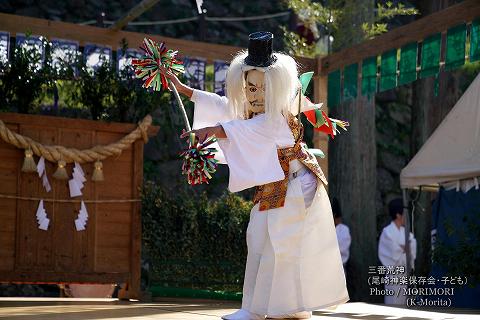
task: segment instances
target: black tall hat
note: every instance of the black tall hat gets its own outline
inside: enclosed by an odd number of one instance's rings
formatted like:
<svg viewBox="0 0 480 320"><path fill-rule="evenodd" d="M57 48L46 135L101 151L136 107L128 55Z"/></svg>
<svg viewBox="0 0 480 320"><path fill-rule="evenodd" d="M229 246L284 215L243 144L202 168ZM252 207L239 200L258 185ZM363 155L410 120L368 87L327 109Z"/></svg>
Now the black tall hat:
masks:
<svg viewBox="0 0 480 320"><path fill-rule="evenodd" d="M248 65L258 67L268 67L277 60L274 54L272 48L273 36L272 32L260 31L249 35L249 40L248 55L245 59L245 63Z"/></svg>

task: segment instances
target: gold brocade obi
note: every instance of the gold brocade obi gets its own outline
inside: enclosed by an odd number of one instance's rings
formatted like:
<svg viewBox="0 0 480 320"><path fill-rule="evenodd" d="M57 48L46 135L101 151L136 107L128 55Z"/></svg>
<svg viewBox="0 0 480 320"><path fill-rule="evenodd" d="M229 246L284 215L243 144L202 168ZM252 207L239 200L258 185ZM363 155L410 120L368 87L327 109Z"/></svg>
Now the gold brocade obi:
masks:
<svg viewBox="0 0 480 320"><path fill-rule="evenodd" d="M254 204L260 203L259 206L260 211L283 207L284 206L289 179L289 162L296 159L302 163L322 181L326 186L328 182L320 166L317 161L316 157L309 153L302 142L303 138L304 130L303 126L297 118L290 114L288 117L288 124L295 140L295 145L289 148L277 149L278 156L280 164L286 177L282 180L270 183L256 187L254 198L253 200Z"/></svg>

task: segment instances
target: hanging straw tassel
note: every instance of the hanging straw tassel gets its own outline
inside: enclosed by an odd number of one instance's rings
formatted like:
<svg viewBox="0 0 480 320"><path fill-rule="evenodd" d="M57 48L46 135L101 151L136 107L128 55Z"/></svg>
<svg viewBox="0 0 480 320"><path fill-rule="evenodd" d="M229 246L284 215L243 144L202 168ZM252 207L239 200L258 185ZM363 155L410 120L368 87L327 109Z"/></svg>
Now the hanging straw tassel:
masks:
<svg viewBox="0 0 480 320"><path fill-rule="evenodd" d="M25 157L23 165L21 170L28 173L37 171L37 167L33 157L33 151L29 148L30 149L25 149Z"/></svg>
<svg viewBox="0 0 480 320"><path fill-rule="evenodd" d="M53 173L53 177L59 180L66 180L68 179L68 175L66 169L66 162L63 160L59 160L58 163L58 167L54 174Z"/></svg>
<svg viewBox="0 0 480 320"><path fill-rule="evenodd" d="M92 176L92 181L103 181L104 179L103 169L103 165L101 161L97 160L94 164L94 170Z"/></svg>

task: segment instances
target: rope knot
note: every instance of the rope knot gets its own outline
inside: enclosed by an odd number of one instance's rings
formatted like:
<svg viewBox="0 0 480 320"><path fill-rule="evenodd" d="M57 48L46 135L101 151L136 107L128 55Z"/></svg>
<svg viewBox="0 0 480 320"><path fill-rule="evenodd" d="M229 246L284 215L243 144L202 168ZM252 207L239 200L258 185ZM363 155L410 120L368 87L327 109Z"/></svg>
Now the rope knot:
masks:
<svg viewBox="0 0 480 320"><path fill-rule="evenodd" d="M81 163L92 162L96 160L103 160L108 157L116 155L120 155L122 151L126 149L137 139L141 136L146 144L148 141L148 129L152 122L152 117L148 114L139 123L136 129L116 142L106 145L98 145L88 149L80 150L57 145L45 145L28 137L22 135L11 131L1 119L0 122L0 138L6 142L15 146L18 148L31 150L35 155L42 157L51 162L57 162L62 159L67 163L76 162Z"/></svg>

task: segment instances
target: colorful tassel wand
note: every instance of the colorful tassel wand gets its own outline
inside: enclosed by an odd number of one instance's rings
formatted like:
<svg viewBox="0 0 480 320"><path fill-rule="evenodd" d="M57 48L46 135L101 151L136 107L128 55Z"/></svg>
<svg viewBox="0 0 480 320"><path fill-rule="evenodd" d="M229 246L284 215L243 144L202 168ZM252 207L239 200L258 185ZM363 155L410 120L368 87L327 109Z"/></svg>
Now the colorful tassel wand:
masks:
<svg viewBox="0 0 480 320"><path fill-rule="evenodd" d="M176 88L160 71L161 66L173 72L177 75L185 71L181 61L176 59L177 51L168 50L164 43L157 43L151 39L145 38L141 49L145 52L145 56L141 59L132 59L132 65L134 66L136 76L144 81L143 88L151 88L155 91L160 91L167 88L173 92L183 116L187 131L191 131L191 127L184 107L182 101ZM187 175L188 183L192 185L208 183L208 179L211 179L212 175L216 170L217 162L213 155L217 150L209 146L217 141L215 137L207 137L201 142L195 139L195 135L190 133L189 142L189 147L180 154L183 158L182 173Z"/></svg>
<svg viewBox="0 0 480 320"><path fill-rule="evenodd" d="M162 88L168 88L168 82L166 77L159 71L159 66L162 66L172 71L177 74L184 73L184 68L183 63L175 58L178 51L168 50L163 42L158 43L151 39L145 38L141 48L145 54L141 59L132 59L132 64L135 69L135 73L136 77L141 79L144 81L143 86L145 88L151 88L155 91L161 91Z"/></svg>
<svg viewBox="0 0 480 320"><path fill-rule="evenodd" d="M187 182L192 185L207 183L208 185L208 180L212 178L212 174L216 172L217 165L217 161L214 157L215 148L209 147L212 144L217 141L215 136L206 137L202 142L195 138L195 134L191 133L189 136L189 148L183 151L180 156L183 157L182 174L187 175Z"/></svg>

